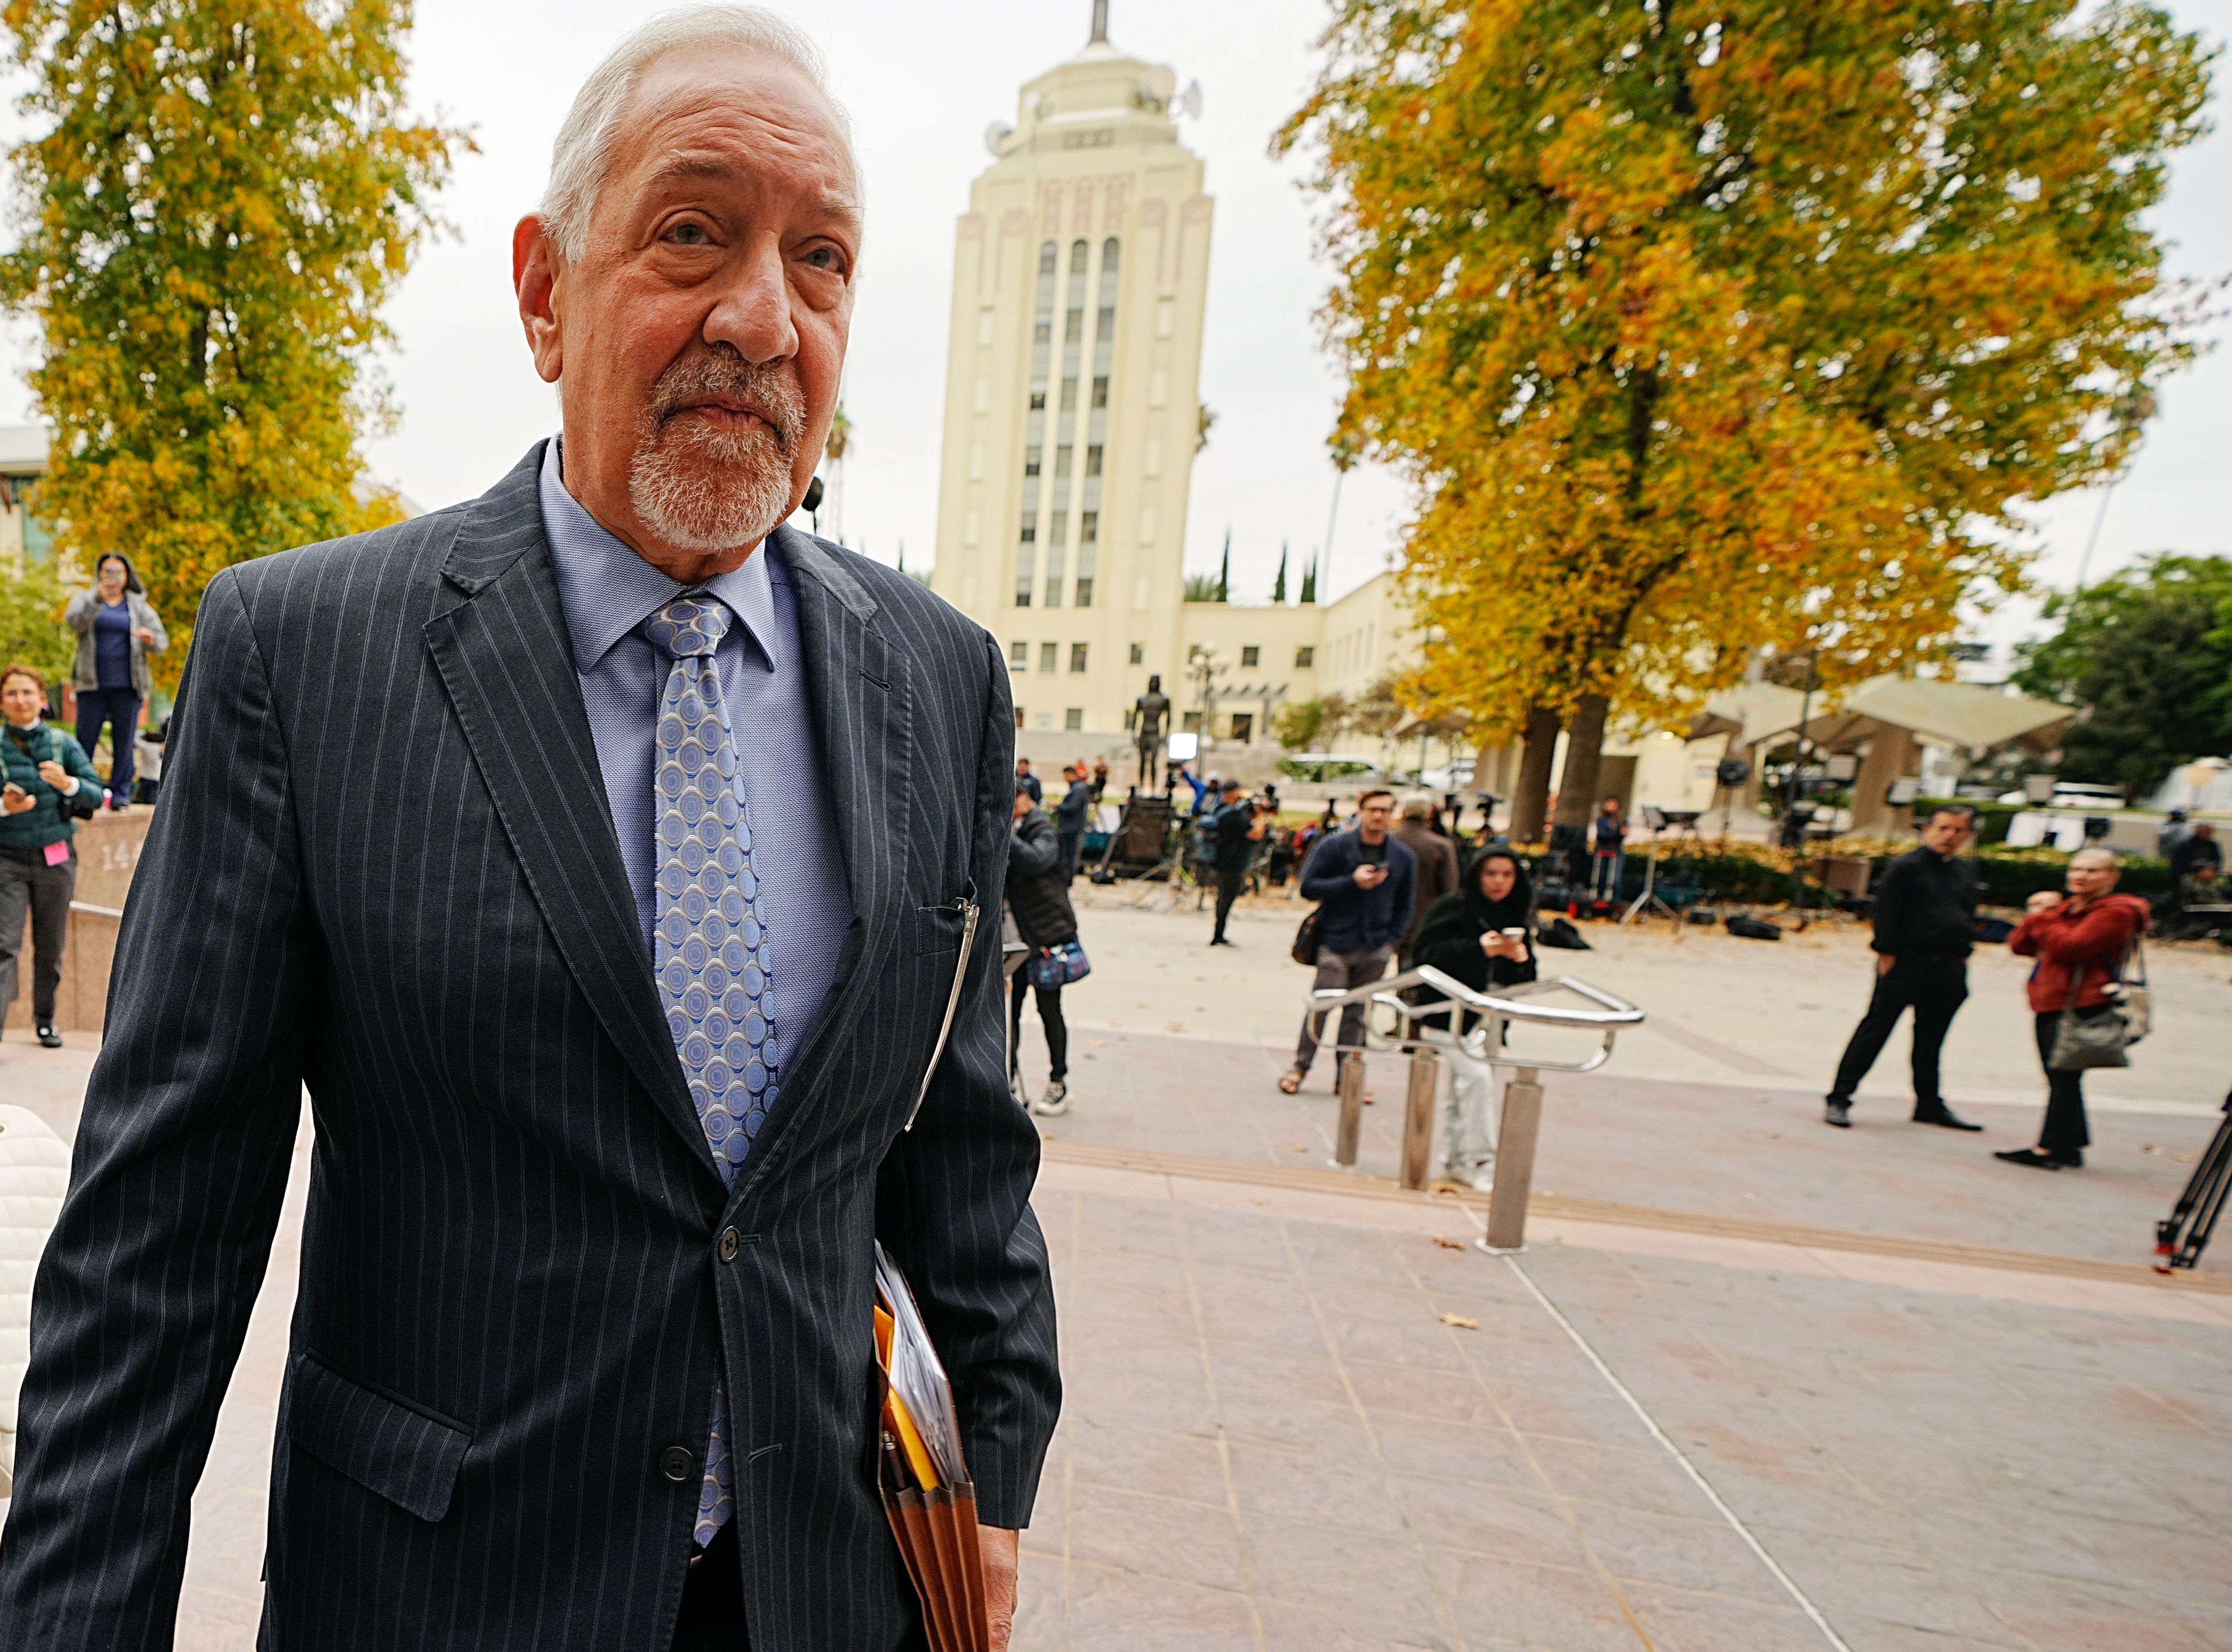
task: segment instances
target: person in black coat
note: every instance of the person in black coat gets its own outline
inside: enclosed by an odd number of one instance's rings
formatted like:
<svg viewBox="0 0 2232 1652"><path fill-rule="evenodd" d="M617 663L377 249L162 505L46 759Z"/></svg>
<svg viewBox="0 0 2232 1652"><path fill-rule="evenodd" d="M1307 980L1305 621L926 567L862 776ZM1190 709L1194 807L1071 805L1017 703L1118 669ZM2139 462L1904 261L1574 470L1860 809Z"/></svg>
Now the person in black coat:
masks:
<svg viewBox="0 0 2232 1652"><path fill-rule="evenodd" d="M1957 855L1972 831L1972 817L1966 808L1938 809L1924 832L1922 845L1892 861L1875 891L1872 916L1877 971L1868 1008L1848 1043L1825 1105L1825 1123L1849 1129L1852 1099L1904 1009L1913 1010L1911 1066L1915 1097L1913 1121L1968 1132L1982 1129L1953 1114L1943 1099L1939 1085L1940 1051L1954 1016L1968 994L1965 962L1973 948L1979 883L1973 865Z"/></svg>
<svg viewBox="0 0 2232 1652"><path fill-rule="evenodd" d="M1067 887L1070 880L1062 843L1050 819L1036 806L1022 775L1016 781L1008 870L1007 900L1020 936L1035 957L1078 940L1078 926ZM1031 1110L1041 1117L1060 1117L1070 1109L1066 1084L1067 1031L1061 1007L1061 985L1035 986L1030 981L1031 957L1012 976L1010 993L1010 1046L1018 1042L1025 995L1035 994L1049 1055L1049 1083Z"/></svg>
<svg viewBox="0 0 2232 1652"><path fill-rule="evenodd" d="M1412 967L1437 969L1476 991L1486 992L1538 978L1532 939L1533 891L1527 871L1509 848L1490 847L1470 859L1456 891L1437 900L1427 911L1413 950ZM1489 1061L1460 1047L1451 1053L1451 1085L1444 1112L1444 1164L1446 1180L1486 1190L1492 1183L1497 1132L1493 1072ZM1467 1012L1462 1031L1470 1032L1479 1018ZM1421 994L1430 1002L1442 995L1427 991Z"/></svg>
<svg viewBox="0 0 2232 1652"><path fill-rule="evenodd" d="M1082 843L1093 802L1083 765L1065 766L1062 774L1066 787L1065 795L1054 805L1054 811L1066 881L1074 881Z"/></svg>

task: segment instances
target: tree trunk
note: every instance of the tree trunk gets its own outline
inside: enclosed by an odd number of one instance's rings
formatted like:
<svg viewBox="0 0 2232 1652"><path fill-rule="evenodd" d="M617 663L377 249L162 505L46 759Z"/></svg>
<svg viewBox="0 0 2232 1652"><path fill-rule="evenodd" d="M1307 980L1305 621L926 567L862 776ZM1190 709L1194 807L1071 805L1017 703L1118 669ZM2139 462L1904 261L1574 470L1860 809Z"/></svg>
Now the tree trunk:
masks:
<svg viewBox="0 0 2232 1652"><path fill-rule="evenodd" d="M1522 753L1515 794L1511 801L1509 833L1514 843L1534 843L1543 840L1551 776L1560 721L1554 711L1537 705L1528 709L1524 728Z"/></svg>
<svg viewBox="0 0 2232 1652"><path fill-rule="evenodd" d="M1596 811L1596 794L1608 703L1606 695L1591 693L1580 696L1569 730L1567 757L1559 787L1554 825L1586 826Z"/></svg>

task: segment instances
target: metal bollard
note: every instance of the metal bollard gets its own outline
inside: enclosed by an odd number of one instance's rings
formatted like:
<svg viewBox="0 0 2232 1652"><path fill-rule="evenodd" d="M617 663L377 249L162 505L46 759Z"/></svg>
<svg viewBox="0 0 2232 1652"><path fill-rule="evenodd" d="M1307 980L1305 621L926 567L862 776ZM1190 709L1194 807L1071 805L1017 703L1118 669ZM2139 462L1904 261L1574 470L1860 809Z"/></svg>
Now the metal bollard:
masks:
<svg viewBox="0 0 2232 1652"><path fill-rule="evenodd" d="M1536 1068L1520 1067L1505 1088L1487 1232L1478 1244L1484 1250L1499 1254L1524 1250L1526 1215L1540 1127L1542 1093Z"/></svg>
<svg viewBox="0 0 2232 1652"><path fill-rule="evenodd" d="M1357 1163L1365 1084L1365 1065L1361 1054L1343 1053L1336 1056L1338 1072L1337 1086L1340 1105L1333 1164L1336 1168L1353 1169Z"/></svg>
<svg viewBox="0 0 2232 1652"><path fill-rule="evenodd" d="M1423 1049L1412 1056L1410 1068L1401 1158L1400 1185L1406 1189L1422 1189L1426 1184L1433 1129L1433 1116L1439 1085L1440 1065L1437 1054Z"/></svg>

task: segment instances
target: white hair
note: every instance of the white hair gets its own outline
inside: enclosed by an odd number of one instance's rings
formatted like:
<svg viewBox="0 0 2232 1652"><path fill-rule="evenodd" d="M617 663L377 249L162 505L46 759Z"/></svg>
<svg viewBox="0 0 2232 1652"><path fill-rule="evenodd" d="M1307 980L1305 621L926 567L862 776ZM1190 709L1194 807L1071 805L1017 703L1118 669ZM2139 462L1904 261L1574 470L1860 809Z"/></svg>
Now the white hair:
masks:
<svg viewBox="0 0 2232 1652"><path fill-rule="evenodd" d="M675 52L736 47L771 55L799 70L829 102L849 147L849 123L829 90L821 54L810 38L793 23L762 6L706 3L679 9L655 17L623 39L583 82L555 140L550 175L539 214L564 257L579 260L586 247L590 216L607 170L622 114L641 75L660 58Z"/></svg>

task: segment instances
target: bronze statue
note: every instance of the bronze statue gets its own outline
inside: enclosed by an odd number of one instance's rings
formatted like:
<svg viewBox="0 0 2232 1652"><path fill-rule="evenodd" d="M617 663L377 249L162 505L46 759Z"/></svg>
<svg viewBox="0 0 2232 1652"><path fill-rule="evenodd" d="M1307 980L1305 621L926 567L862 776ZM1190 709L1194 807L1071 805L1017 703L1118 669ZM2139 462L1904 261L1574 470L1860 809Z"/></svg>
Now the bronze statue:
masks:
<svg viewBox="0 0 2232 1652"><path fill-rule="evenodd" d="M1139 760L1139 789L1151 793L1154 788L1157 765L1161 751L1163 726L1168 716L1171 702L1161 692L1159 675L1151 675L1145 692L1135 700L1135 741Z"/></svg>

